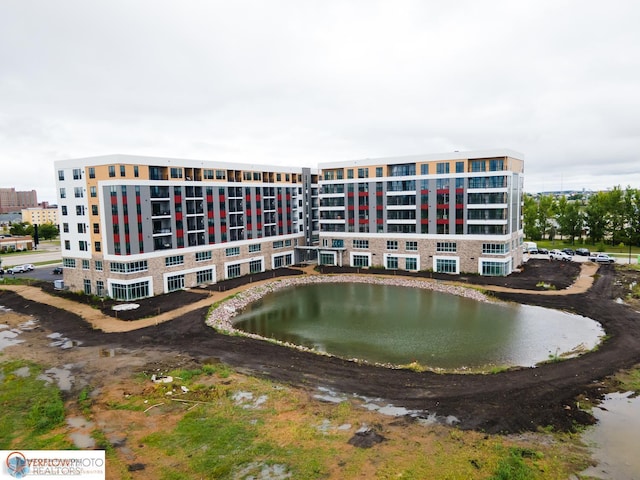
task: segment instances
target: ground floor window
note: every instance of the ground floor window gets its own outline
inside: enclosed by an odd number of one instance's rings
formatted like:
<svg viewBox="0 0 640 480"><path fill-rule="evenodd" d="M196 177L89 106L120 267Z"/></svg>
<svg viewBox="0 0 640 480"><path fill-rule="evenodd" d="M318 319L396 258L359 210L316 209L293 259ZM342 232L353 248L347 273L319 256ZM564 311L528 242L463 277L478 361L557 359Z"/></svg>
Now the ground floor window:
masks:
<svg viewBox="0 0 640 480"><path fill-rule="evenodd" d="M290 254L285 254L287 255L283 255L274 257L274 268L279 268L293 264L292 259L292 255Z"/></svg>
<svg viewBox="0 0 640 480"><path fill-rule="evenodd" d="M167 291L170 292L176 291L184 288L185 283L184 282L184 276L185 275L181 274L180 275L176 275L174 276L168 277L167 282Z"/></svg>
<svg viewBox="0 0 640 480"><path fill-rule="evenodd" d="M353 264L352 266L360 268L364 268L369 267L369 257L366 255L353 255Z"/></svg>
<svg viewBox="0 0 640 480"><path fill-rule="evenodd" d="M390 256L388 257L387 258L387 264L386 268L389 269L398 269L398 257Z"/></svg>
<svg viewBox="0 0 640 480"><path fill-rule="evenodd" d="M406 258L405 261L405 266L406 270L415 271L417 270L417 259L415 258Z"/></svg>
<svg viewBox="0 0 640 480"><path fill-rule="evenodd" d="M200 286L200 284L213 283L213 271L212 269L208 269L206 270L198 271L196 275L196 281Z"/></svg>
<svg viewBox="0 0 640 480"><path fill-rule="evenodd" d="M454 259L436 259L436 272L445 273L451 273L455 274L457 271L457 261Z"/></svg>
<svg viewBox="0 0 640 480"><path fill-rule="evenodd" d="M227 268L227 278L236 278L240 276L241 275L240 268L240 264L234 264L232 265L228 265Z"/></svg>
<svg viewBox="0 0 640 480"><path fill-rule="evenodd" d="M130 284L112 284L112 292L114 300L132 300L149 297L149 281Z"/></svg>
<svg viewBox="0 0 640 480"><path fill-rule="evenodd" d="M507 263L498 262L484 261L482 264L482 269L481 274L487 276L505 276L509 274L508 267Z"/></svg>
<svg viewBox="0 0 640 480"><path fill-rule="evenodd" d="M262 260L254 260L249 262L249 269L250 273L257 273L262 272L263 269L262 264Z"/></svg>
<svg viewBox="0 0 640 480"><path fill-rule="evenodd" d="M92 291L91 285L91 281L88 279L84 279L84 293L87 295L91 295L91 289Z"/></svg>
<svg viewBox="0 0 640 480"><path fill-rule="evenodd" d="M99 279L96 283L96 295L102 297L105 295L104 282L100 280Z"/></svg>
<svg viewBox="0 0 640 480"><path fill-rule="evenodd" d="M319 258L319 264L322 265L328 265L335 266L336 264L336 255L333 253L320 253Z"/></svg>

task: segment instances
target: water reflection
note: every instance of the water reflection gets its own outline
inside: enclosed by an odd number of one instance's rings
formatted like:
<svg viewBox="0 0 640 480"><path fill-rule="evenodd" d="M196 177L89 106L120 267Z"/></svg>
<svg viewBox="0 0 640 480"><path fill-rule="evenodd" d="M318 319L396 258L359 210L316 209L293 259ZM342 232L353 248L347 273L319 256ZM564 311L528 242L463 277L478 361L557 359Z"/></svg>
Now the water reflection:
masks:
<svg viewBox="0 0 640 480"><path fill-rule="evenodd" d="M478 367L490 365L513 365L530 366L549 359L550 355L570 351L580 346L588 350L596 345L603 332L598 323L586 318L544 308L498 303L485 303L453 295L415 288L363 283L338 283L305 285L273 292L248 307L233 322L238 329L321 350L347 358L358 358L374 362L401 364L417 361L424 365L445 368Z"/></svg>

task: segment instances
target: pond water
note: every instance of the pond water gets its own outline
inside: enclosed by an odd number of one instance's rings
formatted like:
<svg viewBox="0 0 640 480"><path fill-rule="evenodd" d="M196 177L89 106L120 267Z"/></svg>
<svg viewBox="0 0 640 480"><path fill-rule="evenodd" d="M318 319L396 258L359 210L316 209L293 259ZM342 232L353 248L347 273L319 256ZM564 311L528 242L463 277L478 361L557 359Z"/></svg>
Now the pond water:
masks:
<svg viewBox="0 0 640 480"><path fill-rule="evenodd" d="M414 362L436 368L480 368L493 365L506 366L531 366L567 352L592 349L604 333L600 325L591 319L554 310L515 304L482 302L454 295L416 288L364 283L325 283L298 286L273 292L251 304L233 319L235 329L311 348L337 356L398 365Z"/></svg>

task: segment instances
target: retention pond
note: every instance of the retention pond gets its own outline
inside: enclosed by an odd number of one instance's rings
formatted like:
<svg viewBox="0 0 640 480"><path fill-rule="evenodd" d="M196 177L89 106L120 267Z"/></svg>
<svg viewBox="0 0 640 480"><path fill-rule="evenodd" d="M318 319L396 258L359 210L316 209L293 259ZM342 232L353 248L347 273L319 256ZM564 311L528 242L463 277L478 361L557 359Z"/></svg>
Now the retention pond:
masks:
<svg viewBox="0 0 640 480"><path fill-rule="evenodd" d="M484 368L495 366L532 366L538 363L590 350L598 344L604 332L599 324L591 319L554 310L516 304L485 302L421 288L405 288L401 286L369 283L314 283L276 290L249 304L233 320L233 327L238 330L310 348L345 358L354 358L375 363L403 365L415 362L425 366L447 369Z"/></svg>

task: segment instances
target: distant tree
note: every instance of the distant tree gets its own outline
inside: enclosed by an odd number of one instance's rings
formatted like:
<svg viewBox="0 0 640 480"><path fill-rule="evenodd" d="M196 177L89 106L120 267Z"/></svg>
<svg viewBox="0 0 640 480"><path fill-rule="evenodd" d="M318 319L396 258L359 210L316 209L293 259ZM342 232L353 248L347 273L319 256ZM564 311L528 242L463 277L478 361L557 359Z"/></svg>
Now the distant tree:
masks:
<svg viewBox="0 0 640 480"><path fill-rule="evenodd" d="M38 231L39 239L46 240L51 240L57 238L59 234L58 228L55 224L51 223L46 223L38 226Z"/></svg>
<svg viewBox="0 0 640 480"><path fill-rule="evenodd" d="M537 217L538 203L534 197L530 195L525 195L523 199L524 203L523 210L523 228L525 237L535 241L540 240L542 236L537 224Z"/></svg>
<svg viewBox="0 0 640 480"><path fill-rule="evenodd" d="M24 236L33 235L33 226L28 222L21 222L19 223L13 223L10 228L10 234L18 236Z"/></svg>
<svg viewBox="0 0 640 480"><path fill-rule="evenodd" d="M575 242L575 238L581 236L584 222L584 216L578 204L574 201L568 201L566 197L562 196L556 204L556 220L563 236L568 236L572 244Z"/></svg>
<svg viewBox="0 0 640 480"><path fill-rule="evenodd" d="M553 195L542 195L538 201L537 224L540 231L541 238L544 238L551 225L550 221L553 216L555 207L555 201Z"/></svg>
<svg viewBox="0 0 640 480"><path fill-rule="evenodd" d="M592 243L594 245L598 242L603 241L608 227L607 205L606 192L598 192L590 197L585 208L585 223L588 228Z"/></svg>

